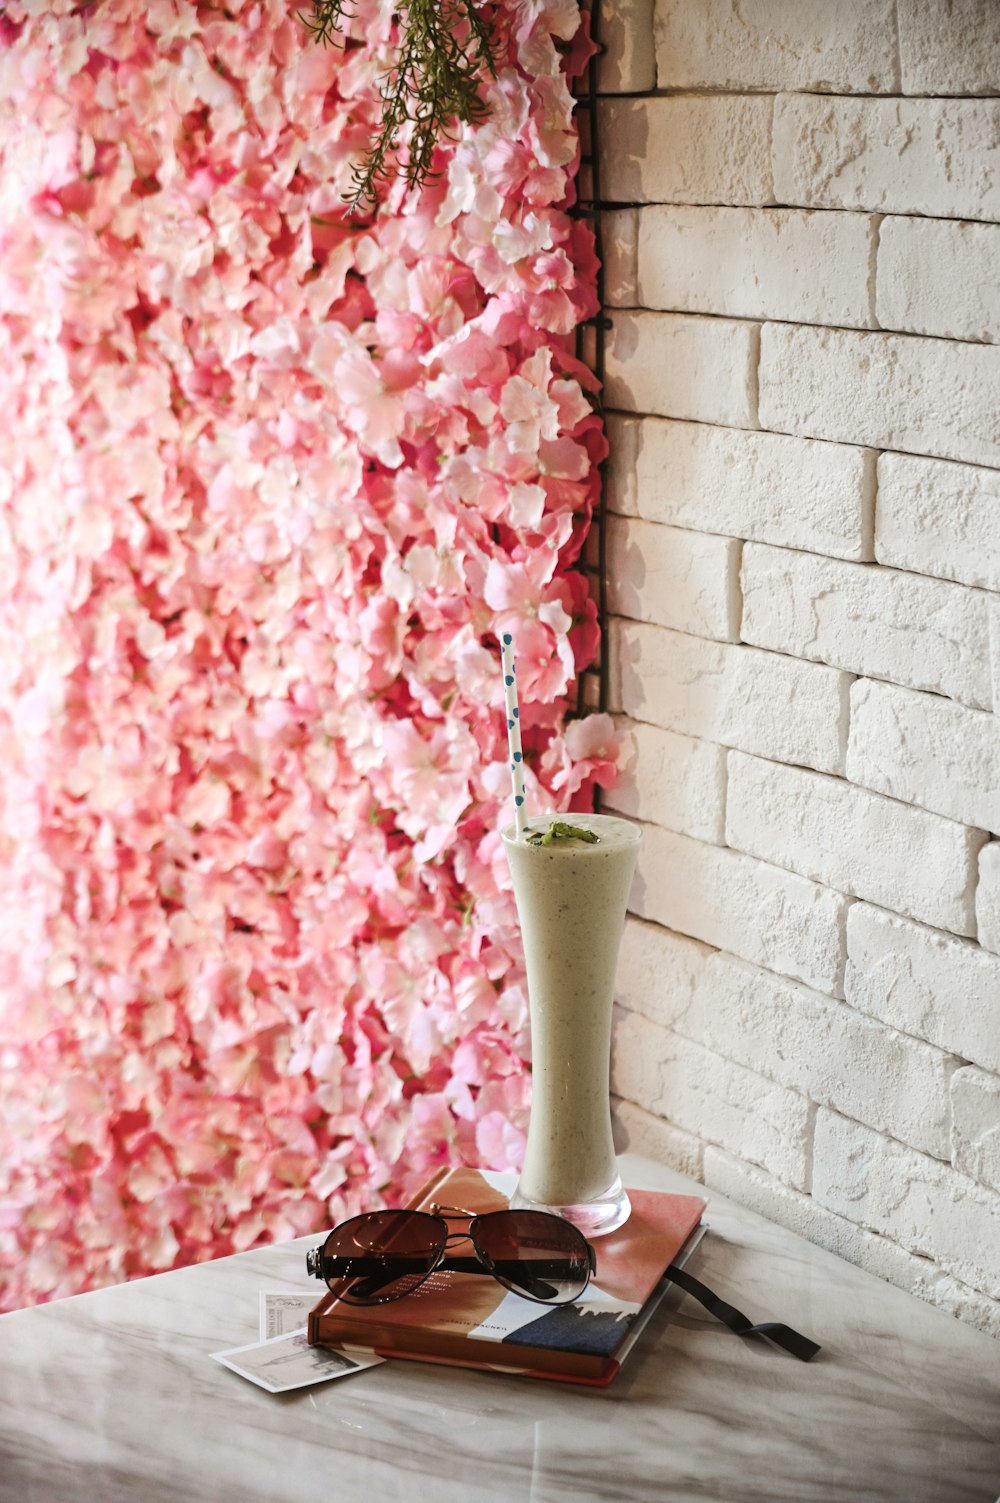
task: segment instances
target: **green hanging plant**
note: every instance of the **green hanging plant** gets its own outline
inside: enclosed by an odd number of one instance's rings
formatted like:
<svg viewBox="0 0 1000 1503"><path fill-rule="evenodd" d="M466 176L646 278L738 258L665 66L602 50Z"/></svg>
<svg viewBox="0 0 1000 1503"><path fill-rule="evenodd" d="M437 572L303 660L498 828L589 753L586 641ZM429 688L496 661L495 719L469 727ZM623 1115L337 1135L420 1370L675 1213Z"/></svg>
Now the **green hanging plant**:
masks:
<svg viewBox="0 0 1000 1503"><path fill-rule="evenodd" d="M495 21L487 18L472 0L397 0L396 19L400 35L395 67L379 81L383 110L380 131L363 161L354 169L352 191L344 197L353 210L367 201L376 202L378 184L400 172L412 188L431 180L433 153L440 139L446 138L455 121L471 124L483 119L488 109L478 90L484 72L496 78L500 41ZM313 15L300 17L319 43L336 45L345 17L351 14L349 0L313 0ZM412 123L405 163L399 164L396 153L401 131Z"/></svg>

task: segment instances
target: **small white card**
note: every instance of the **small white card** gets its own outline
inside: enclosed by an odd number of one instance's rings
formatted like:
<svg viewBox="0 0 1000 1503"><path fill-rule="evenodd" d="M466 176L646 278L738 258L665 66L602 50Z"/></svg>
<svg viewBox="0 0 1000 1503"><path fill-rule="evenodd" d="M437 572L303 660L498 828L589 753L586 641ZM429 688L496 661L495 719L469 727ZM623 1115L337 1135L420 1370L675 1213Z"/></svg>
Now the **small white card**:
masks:
<svg viewBox="0 0 1000 1503"><path fill-rule="evenodd" d="M306 1325L309 1312L317 1303L317 1296L314 1292L304 1293L300 1291L259 1291L259 1340L263 1341L303 1329Z"/></svg>
<svg viewBox="0 0 1000 1503"><path fill-rule="evenodd" d="M339 1351L320 1346L309 1346L305 1329L278 1335L263 1341L211 1354L213 1359L274 1395L320 1382L332 1380L380 1363L384 1360L370 1352L349 1350Z"/></svg>

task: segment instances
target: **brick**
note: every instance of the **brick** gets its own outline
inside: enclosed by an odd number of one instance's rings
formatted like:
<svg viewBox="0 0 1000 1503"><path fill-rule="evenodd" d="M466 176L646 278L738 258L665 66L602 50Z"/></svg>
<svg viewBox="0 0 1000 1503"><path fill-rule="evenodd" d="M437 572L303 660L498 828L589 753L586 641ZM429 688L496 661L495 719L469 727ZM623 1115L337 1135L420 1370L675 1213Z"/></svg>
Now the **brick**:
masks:
<svg viewBox="0 0 1000 1503"><path fill-rule="evenodd" d="M724 954L709 956L698 975L695 998L684 1019L684 1031L706 1047L803 1094L939 1158L950 1156L950 1080L957 1062L954 1057L865 1016L806 987Z"/></svg>
<svg viewBox="0 0 1000 1503"><path fill-rule="evenodd" d="M686 735L714 740L725 667L734 649L722 644L640 623L613 619L610 623L609 659L612 708L640 720Z"/></svg>
<svg viewBox="0 0 1000 1503"><path fill-rule="evenodd" d="M889 453L879 456L877 469L878 503L875 515L875 557L883 564L1000 591L1000 476L996 471L931 459Z"/></svg>
<svg viewBox="0 0 1000 1503"><path fill-rule="evenodd" d="M637 915L831 994L842 995L843 937L846 900L840 895L791 873L724 848L712 846L648 825L645 829L630 909Z"/></svg>
<svg viewBox="0 0 1000 1503"><path fill-rule="evenodd" d="M996 1339L1000 1339L1000 1301L991 1299L948 1274L931 1267L931 1273L916 1281L912 1293L933 1304L948 1314ZM927 1268L927 1260L920 1259L920 1263Z"/></svg>
<svg viewBox="0 0 1000 1503"><path fill-rule="evenodd" d="M848 908L845 992L849 1005L897 1029L983 1067L1000 1070L1000 960L974 944L906 920L861 902Z"/></svg>
<svg viewBox="0 0 1000 1503"><path fill-rule="evenodd" d="M634 1014L619 1012L614 1024L611 1079L613 1092L691 1134L740 1153L795 1186L804 1185L807 1169L806 1154L810 1108L804 1098Z"/></svg>
<svg viewBox="0 0 1000 1503"><path fill-rule="evenodd" d="M1000 841L992 841L983 847L979 856L979 878L976 893L977 932L980 946L1000 956ZM996 985L1000 988L1000 970L996 977Z"/></svg>
<svg viewBox="0 0 1000 1503"><path fill-rule="evenodd" d="M764 652L741 644L727 656L714 731L719 743L772 759L837 774L843 771L848 721L850 675L780 654Z"/></svg>
<svg viewBox="0 0 1000 1503"><path fill-rule="evenodd" d="M612 1120L616 1153L628 1152L645 1156L700 1181L704 1149L699 1139L630 1102L612 1097Z"/></svg>
<svg viewBox="0 0 1000 1503"><path fill-rule="evenodd" d="M617 0L614 5L601 8L597 37L604 50L596 62L596 83L600 94L639 93L655 88L655 55L653 39L653 18L654 0Z"/></svg>
<svg viewBox="0 0 1000 1503"><path fill-rule="evenodd" d="M581 361L591 372L596 372L598 364L597 347L597 329L592 325L581 326L578 350Z"/></svg>
<svg viewBox="0 0 1000 1503"><path fill-rule="evenodd" d="M599 106L599 138L602 144L603 186L606 196L614 201L761 205L774 203L771 163L772 100L736 94L719 96L681 96L646 99L606 99Z"/></svg>
<svg viewBox="0 0 1000 1503"><path fill-rule="evenodd" d="M725 88L774 92L787 89L848 94L892 93L897 91L895 23L891 0L841 0L833 7L824 0L771 0L765 5L736 5L730 0L658 0L655 17L658 87L663 88Z"/></svg>
<svg viewBox="0 0 1000 1503"><path fill-rule="evenodd" d="M609 647L612 705L638 720L764 756L835 773L842 772L847 732L849 676L834 669L742 645L725 645L639 623L612 620Z"/></svg>
<svg viewBox="0 0 1000 1503"><path fill-rule="evenodd" d="M934 695L923 694L884 683L861 680L852 685L850 725L846 771L851 782L983 830L1000 831L1000 717L961 706Z"/></svg>
<svg viewBox="0 0 1000 1503"><path fill-rule="evenodd" d="M963 1281L994 1299L1000 1296L1000 1267L996 1254L1000 1239L1000 1196L975 1184L952 1168L861 1125L821 1108L817 1116L812 1193L819 1204L897 1242L908 1251L928 1257Z"/></svg>
<svg viewBox="0 0 1000 1503"><path fill-rule="evenodd" d="M599 674L593 670L585 670L582 676L583 702L584 706L587 710L596 711L602 708L601 703L601 687Z"/></svg>
<svg viewBox="0 0 1000 1503"><path fill-rule="evenodd" d="M705 637L732 642L738 639L741 608L739 581L741 544L734 539L664 526L660 524L611 516L606 523L606 573L609 609L616 614Z"/></svg>
<svg viewBox="0 0 1000 1503"><path fill-rule="evenodd" d="M634 477L627 491L615 489L615 508L653 521L813 551L832 556L858 560L870 557L870 535L875 489L875 452L852 446L695 423L645 418L629 437L628 461ZM616 428L609 433L613 455L618 441Z"/></svg>
<svg viewBox="0 0 1000 1503"><path fill-rule="evenodd" d="M615 313L607 339L605 396L609 405L620 409L743 427L755 426L758 326L736 321L652 312Z"/></svg>
<svg viewBox="0 0 1000 1503"><path fill-rule="evenodd" d="M689 738L655 726L632 721L617 722L622 735L622 757L617 785L605 792L602 803L610 809L717 845L723 843L726 769L724 748L706 741Z"/></svg>
<svg viewBox="0 0 1000 1503"><path fill-rule="evenodd" d="M972 895L977 851L984 836L955 823L823 775L730 752L726 836L731 847L837 889L958 934L971 934L974 928Z"/></svg>
<svg viewBox="0 0 1000 1503"><path fill-rule="evenodd" d="M743 552L742 583L744 605L741 632L745 642L826 663L852 672L942 694L976 708L990 708L993 699L989 673L987 596L953 583L867 565L822 558L811 554L748 543Z"/></svg>
<svg viewBox="0 0 1000 1503"><path fill-rule="evenodd" d="M865 215L767 208L651 206L638 211L638 303L646 308L868 328L875 326L870 286L877 220Z"/></svg>
<svg viewBox="0 0 1000 1503"><path fill-rule="evenodd" d="M618 515L639 516L636 477L642 419L610 411L606 416L605 423L609 449L607 464L607 499L610 510Z"/></svg>
<svg viewBox="0 0 1000 1503"><path fill-rule="evenodd" d="M996 1337L1000 1337L1000 1304L954 1279L927 1258L914 1256L892 1242L818 1205L812 1197L793 1189L761 1170L718 1148L707 1147L700 1179L706 1186L775 1223L785 1227L822 1248L908 1293L934 1304L964 1322ZM886 1294L872 1284L871 1297L884 1318ZM835 1264L828 1270L831 1282L839 1275ZM854 1300L860 1297L856 1286L852 1286ZM907 1312L899 1312L904 1324Z"/></svg>
<svg viewBox="0 0 1000 1503"><path fill-rule="evenodd" d="M903 92L910 94L948 95L1000 94L1000 10L993 0L898 0L898 20Z"/></svg>
<svg viewBox="0 0 1000 1503"><path fill-rule="evenodd" d="M990 675L993 707L995 712L1000 713L1000 599L990 595L987 599L987 611Z"/></svg>
<svg viewBox="0 0 1000 1503"><path fill-rule="evenodd" d="M876 313L880 327L968 341L1000 341L1000 287L995 270L1000 260L1000 226L889 215L882 221L878 241L876 284Z"/></svg>
<svg viewBox="0 0 1000 1503"><path fill-rule="evenodd" d="M684 1034L684 1019L694 999L697 983L707 961L715 952L700 942L672 932L658 925L629 916L626 921L617 971L615 994L617 1002L627 1011L636 1012L662 1027L677 1028Z"/></svg>
<svg viewBox="0 0 1000 1503"><path fill-rule="evenodd" d="M986 220L1000 220L1000 100L866 100L792 93L776 99L773 127L774 191L778 203L798 206Z"/></svg>
<svg viewBox="0 0 1000 1503"><path fill-rule="evenodd" d="M997 466L1000 462L1000 407L995 396L1000 386L1000 347L964 344L915 336L766 324L761 331L759 403L760 427L808 436Z"/></svg>
<svg viewBox="0 0 1000 1503"><path fill-rule="evenodd" d="M604 302L608 308L634 308L638 301L637 266L639 212L635 207L602 212L601 221L604 279Z"/></svg>
<svg viewBox="0 0 1000 1503"><path fill-rule="evenodd" d="M1000 1076L971 1065L956 1072L951 1081L953 1112L953 1161L957 1169L979 1183L1000 1192Z"/></svg>

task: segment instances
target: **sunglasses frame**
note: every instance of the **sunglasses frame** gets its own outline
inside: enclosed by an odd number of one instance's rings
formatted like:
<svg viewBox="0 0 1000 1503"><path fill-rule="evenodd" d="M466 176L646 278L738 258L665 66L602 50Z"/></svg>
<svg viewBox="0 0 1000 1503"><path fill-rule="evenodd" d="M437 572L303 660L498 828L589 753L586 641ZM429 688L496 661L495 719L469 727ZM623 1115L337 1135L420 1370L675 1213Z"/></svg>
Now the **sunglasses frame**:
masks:
<svg viewBox="0 0 1000 1503"><path fill-rule="evenodd" d="M544 1211L501 1209L493 1212L477 1213L432 1202L428 1210L380 1211L366 1213L350 1218L331 1229L322 1245L309 1250L306 1257L307 1273L324 1281L332 1294L345 1303L361 1307L389 1303L416 1291L434 1272L451 1271L491 1276L504 1287L520 1297L550 1307L572 1304L584 1294L596 1269L596 1252L577 1228L563 1218ZM332 1237L360 1223L377 1221L380 1217L401 1215L434 1222L441 1230L440 1245L433 1263L416 1282L396 1293L359 1299L338 1292L334 1284L344 1282L346 1275L328 1274L326 1247ZM507 1216L541 1218L558 1224L561 1236L578 1237L581 1251L585 1253L586 1277L580 1289L568 1298L544 1299L515 1284L500 1274L488 1252L477 1244L475 1234L478 1226L495 1218ZM472 1243L474 1257L449 1255L449 1244L466 1239ZM468 1220L468 1227L459 1231L450 1231L448 1223L456 1219ZM387 1273L392 1264L392 1256L374 1253Z"/></svg>

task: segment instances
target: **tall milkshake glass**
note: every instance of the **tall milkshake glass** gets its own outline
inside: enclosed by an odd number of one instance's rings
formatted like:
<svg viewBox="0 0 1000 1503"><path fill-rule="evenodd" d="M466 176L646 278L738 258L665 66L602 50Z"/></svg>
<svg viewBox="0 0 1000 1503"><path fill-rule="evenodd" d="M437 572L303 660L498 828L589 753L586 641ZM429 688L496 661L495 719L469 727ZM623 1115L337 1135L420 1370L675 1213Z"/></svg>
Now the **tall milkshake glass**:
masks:
<svg viewBox="0 0 1000 1503"><path fill-rule="evenodd" d="M517 836L514 825L502 830L523 939L529 993L532 1051L532 1106L523 1168L512 1206L556 1211L590 1236L610 1232L628 1218L630 1205L619 1175L612 1139L609 1092L610 1043L615 974L628 897L641 839L641 828L614 816L574 813L563 817L570 824L598 836L594 844L575 837L540 846ZM550 821L534 819L526 835L546 830Z"/></svg>

